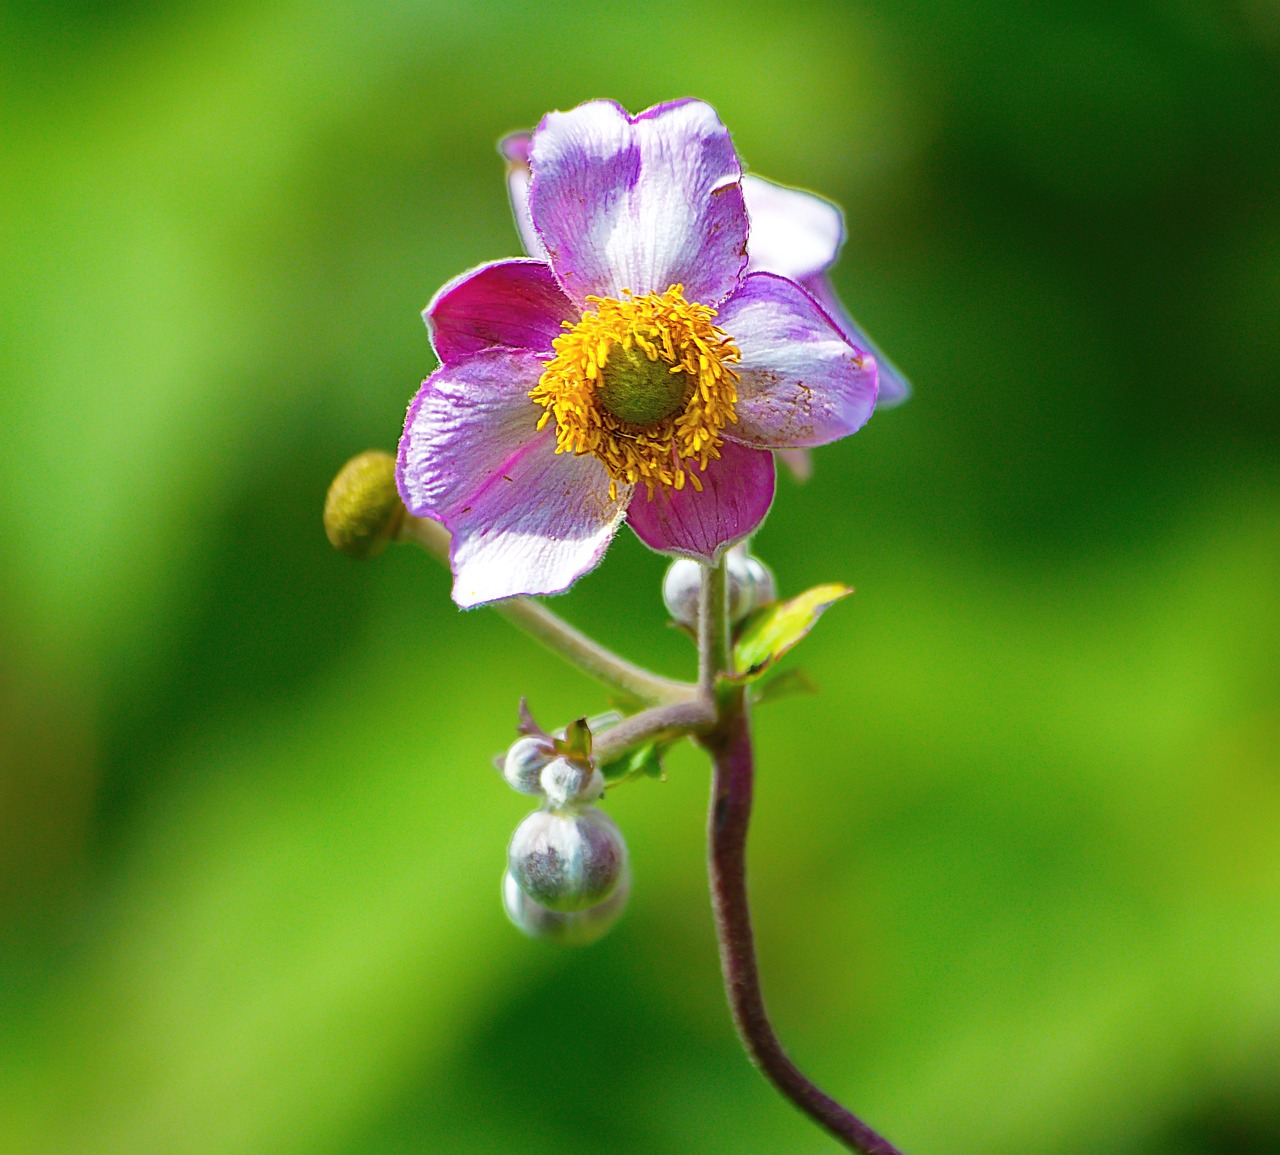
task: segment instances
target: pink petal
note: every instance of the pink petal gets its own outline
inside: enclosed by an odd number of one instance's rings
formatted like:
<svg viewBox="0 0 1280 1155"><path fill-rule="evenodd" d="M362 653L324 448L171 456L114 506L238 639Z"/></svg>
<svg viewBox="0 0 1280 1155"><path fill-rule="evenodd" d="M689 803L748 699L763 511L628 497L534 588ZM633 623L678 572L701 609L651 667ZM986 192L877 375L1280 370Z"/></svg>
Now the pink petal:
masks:
<svg viewBox="0 0 1280 1155"><path fill-rule="evenodd" d="M651 500L643 486L637 488L627 513L629 524L645 544L660 552L685 556L706 562L716 561L725 548L748 537L763 521L773 499L775 480L773 454L726 441L721 447L721 458L711 461L706 471L697 474L704 490L700 493L688 482L682 490L656 490Z"/></svg>
<svg viewBox="0 0 1280 1155"><path fill-rule="evenodd" d="M559 593L598 562L626 510L630 487L610 501L608 474L595 458L554 454L554 428L535 429L543 410L527 398L541 371L541 359L529 352L495 347L443 366L426 381L410 408L400 446L397 475L402 498L411 512L441 521L453 534L454 601L465 607L520 594Z"/></svg>
<svg viewBox="0 0 1280 1155"><path fill-rule="evenodd" d="M877 397L877 374L875 358L850 345L832 321L803 289L787 278L760 272L747 275L739 292L722 306L716 322L732 336L742 353L736 425L726 426L725 437L760 448L802 448L824 444L855 432L870 418Z"/></svg>
<svg viewBox="0 0 1280 1155"><path fill-rule="evenodd" d="M513 259L487 264L455 278L441 289L422 315L428 326L437 355L446 364L482 350L496 346L537 351L545 358L552 356L552 340L563 332L561 321L577 319L577 315L546 264L532 259Z"/></svg>
<svg viewBox="0 0 1280 1155"><path fill-rule="evenodd" d="M840 300L827 274L820 273L802 281L802 286L815 298L852 344L871 353L875 357L878 370L878 389L877 406L882 407L896 406L911 396L911 387L907 378L871 339L849 313Z"/></svg>
<svg viewBox="0 0 1280 1155"><path fill-rule="evenodd" d="M624 289L639 294L666 291L673 283L682 283L688 299L714 305L734 290L745 264L747 221L740 184L741 167L728 132L709 104L687 100L657 106L633 118L612 101L593 101L566 112L549 113L534 135L531 153L530 209L551 265L572 301L582 306L587 295L621 298Z"/></svg>
<svg viewBox="0 0 1280 1155"><path fill-rule="evenodd" d="M629 486L622 486L616 499L609 498L609 476L596 457L554 453L554 430L548 427L470 500L469 506L452 518L451 567L454 573L453 600L464 608L518 595L547 595L561 593L599 563L624 516L631 494Z"/></svg>
<svg viewBox="0 0 1280 1155"><path fill-rule="evenodd" d="M836 205L814 194L775 183L751 174L742 177L742 188L750 224L748 241L749 271L772 272L798 281L826 270L836 259L844 240L843 216Z"/></svg>

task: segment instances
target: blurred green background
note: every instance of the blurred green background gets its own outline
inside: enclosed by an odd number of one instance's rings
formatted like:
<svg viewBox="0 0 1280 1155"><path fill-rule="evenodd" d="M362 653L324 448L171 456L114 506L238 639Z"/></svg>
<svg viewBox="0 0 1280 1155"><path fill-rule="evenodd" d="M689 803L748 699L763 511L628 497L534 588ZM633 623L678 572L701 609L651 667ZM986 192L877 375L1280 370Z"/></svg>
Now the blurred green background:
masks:
<svg viewBox="0 0 1280 1155"><path fill-rule="evenodd" d="M808 487L786 481L756 545L788 593L825 579L857 585L796 656L823 691L761 710L752 878L767 994L784 1040L811 1074L916 1155L1229 1155L1280 1151L1280 15L1273 0L1018 4L1014 0L626 5L10 0L0 19L0 1145L6 1154L831 1152L835 1146L771 1093L736 1047L720 987L701 856L708 767L692 749L608 801L632 844L635 897L611 938L577 954L526 941L505 923L496 894L506 839L527 807L489 770L524 693L548 724L603 707L603 694L487 613L454 610L443 571L407 547L363 567L330 552L319 525L326 483L351 453L395 444L406 403L434 362L418 311L446 278L517 248L493 142L552 108L607 94L635 109L686 93L714 102L756 172L819 190L846 206L850 239L836 279L853 309L915 382L916 398L820 454ZM615 646L672 674L688 674L693 655L660 612L661 562L623 532L604 564L556 607Z"/></svg>

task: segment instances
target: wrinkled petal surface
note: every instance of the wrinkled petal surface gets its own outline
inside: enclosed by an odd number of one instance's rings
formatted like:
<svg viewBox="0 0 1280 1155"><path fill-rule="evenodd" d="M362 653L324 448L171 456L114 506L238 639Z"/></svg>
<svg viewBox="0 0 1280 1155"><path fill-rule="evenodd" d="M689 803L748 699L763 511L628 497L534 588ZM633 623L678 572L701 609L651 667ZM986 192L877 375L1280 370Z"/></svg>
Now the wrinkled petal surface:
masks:
<svg viewBox="0 0 1280 1155"><path fill-rule="evenodd" d="M431 333L433 345L442 363L449 364L460 358L496 346L537 351L548 357L552 354L552 340L562 332L561 321L578 317L547 264L529 258L494 262L457 277L442 288L422 315Z"/></svg>
<svg viewBox="0 0 1280 1155"><path fill-rule="evenodd" d="M741 180L750 226L748 244L749 270L771 272L799 281L824 271L836 260L844 240L843 215L836 205L814 194L775 183L746 173Z"/></svg>
<svg viewBox="0 0 1280 1155"><path fill-rule="evenodd" d="M684 284L687 299L714 305L735 289L746 262L747 220L740 183L741 167L727 130L709 104L688 99L657 106L633 117L612 101L595 101L545 117L534 135L530 157L532 173L529 207L553 269L571 300L582 306L587 295L621 298L624 288L638 295L664 292L674 283Z"/></svg>
<svg viewBox="0 0 1280 1155"><path fill-rule="evenodd" d="M629 489L610 502L608 475L596 458L554 454L554 429L535 430L541 410L526 396L541 372L542 362L534 352L495 348L444 365L426 381L410 408L399 450L397 478L401 495L411 513L440 520L454 535L451 564L455 577L454 600L464 607L519 594L557 594L598 563L626 509Z"/></svg>
<svg viewBox="0 0 1280 1155"><path fill-rule="evenodd" d="M770 273L749 273L740 291L721 308L717 323L733 337L742 354L736 424L725 427L724 436L747 445L770 449L814 447L850 435L867 422L876 404L877 374L875 358L851 345L809 294L794 282Z"/></svg>
<svg viewBox="0 0 1280 1155"><path fill-rule="evenodd" d="M454 575L453 600L464 608L521 594L559 594L600 562L627 508L631 487L622 487L616 500L609 497L609 478L602 464L594 457L555 453L554 431L549 427L504 465L502 472L472 498L469 509L453 518L451 564Z"/></svg>
<svg viewBox="0 0 1280 1155"><path fill-rule="evenodd" d="M509 133L499 144L499 150L507 162L507 186L514 218L525 252L530 256L547 261L547 251L533 224L529 203L530 172L529 158L533 134L526 132Z"/></svg>
<svg viewBox="0 0 1280 1155"><path fill-rule="evenodd" d="M656 490L651 500L644 486L637 487L631 501L627 519L637 535L650 549L713 563L726 548L748 537L761 524L772 502L775 485L775 468L772 454L727 441L721 447L721 457L710 462L706 471L698 474L704 490L700 493L689 483L681 490Z"/></svg>
<svg viewBox="0 0 1280 1155"><path fill-rule="evenodd" d="M871 339L844 307L827 275L819 274L801 282L804 288L816 299L854 345L869 352L875 357L879 375L878 406L891 407L909 399L912 391L908 379Z"/></svg>

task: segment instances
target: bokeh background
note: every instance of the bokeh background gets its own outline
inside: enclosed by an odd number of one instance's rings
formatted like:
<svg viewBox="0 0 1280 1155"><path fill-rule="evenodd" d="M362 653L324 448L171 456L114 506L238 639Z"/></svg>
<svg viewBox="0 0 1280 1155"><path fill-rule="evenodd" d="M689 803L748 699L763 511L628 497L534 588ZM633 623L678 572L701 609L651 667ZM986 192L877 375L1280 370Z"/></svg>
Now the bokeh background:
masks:
<svg viewBox="0 0 1280 1155"><path fill-rule="evenodd" d="M1273 0L1018 4L1012 0L580 5L298 0L282 3L9 0L0 19L0 1147L12 1155L825 1152L836 1148L768 1090L736 1047L720 988L701 857L708 767L693 749L608 801L631 842L636 884L630 912L607 941L574 954L524 940L505 923L496 897L506 838L527 808L488 767L509 740L520 694L551 724L603 707L603 693L485 612L458 613L441 570L406 546L362 567L329 551L319 521L327 481L353 452L395 445L406 402L434 361L417 311L458 270L517 251L494 141L556 107L607 94L634 108L686 93L715 102L756 172L819 190L845 205L850 235L837 282L855 312L915 381L916 397L819 455L809 486L785 482L757 544L787 592L838 579L858 587L795 655L823 692L761 709L752 877L767 993L784 1040L816 1078L917 1155L1256 1155L1280 1151L1280 15ZM664 564L624 532L604 564L556 607L619 648L673 675L691 671L688 643L665 625L657 591Z"/></svg>

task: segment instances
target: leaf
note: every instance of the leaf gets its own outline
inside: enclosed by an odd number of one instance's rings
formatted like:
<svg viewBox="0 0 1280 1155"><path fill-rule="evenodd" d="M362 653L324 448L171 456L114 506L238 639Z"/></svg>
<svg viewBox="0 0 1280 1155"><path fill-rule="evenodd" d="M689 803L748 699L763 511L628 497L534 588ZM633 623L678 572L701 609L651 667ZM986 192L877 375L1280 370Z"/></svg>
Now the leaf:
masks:
<svg viewBox="0 0 1280 1155"><path fill-rule="evenodd" d="M772 604L754 612L744 624L734 649L735 674L729 676L729 680L739 682L753 681L804 638L827 608L853 593L853 589L838 583L829 583L814 587L787 601Z"/></svg>
<svg viewBox="0 0 1280 1155"><path fill-rule="evenodd" d="M559 737L554 738L552 744L556 751L570 760L582 762L589 761L592 747L592 733L587 720L584 716L566 725L563 739Z"/></svg>
<svg viewBox="0 0 1280 1155"><path fill-rule="evenodd" d="M655 740L629 750L619 758L601 767L601 773L607 782L613 783L632 777L643 775L660 779L663 774L661 759L663 748L661 744Z"/></svg>
<svg viewBox="0 0 1280 1155"><path fill-rule="evenodd" d="M799 694L816 694L819 688L802 669L789 669L762 681L755 686L752 693L752 701L756 704L765 704Z"/></svg>

